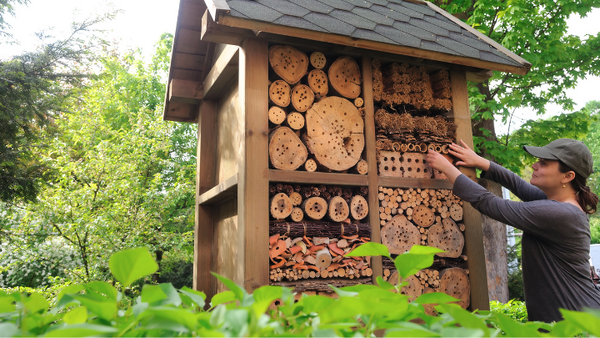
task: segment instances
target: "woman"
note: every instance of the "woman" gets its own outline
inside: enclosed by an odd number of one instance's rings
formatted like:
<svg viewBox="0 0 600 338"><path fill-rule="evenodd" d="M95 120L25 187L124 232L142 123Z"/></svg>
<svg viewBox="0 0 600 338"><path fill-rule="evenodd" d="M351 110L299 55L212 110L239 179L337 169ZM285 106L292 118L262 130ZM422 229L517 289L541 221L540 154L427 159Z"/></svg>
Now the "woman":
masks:
<svg viewBox="0 0 600 338"><path fill-rule="evenodd" d="M587 307L600 309L600 291L596 290L589 274L590 227L588 215L596 212L599 197L592 193L585 182L593 171L591 152L582 142L569 139L559 139L543 147L524 146L525 151L540 159L532 166L533 172L530 184L506 169L477 155L461 140L462 147L456 144L450 145L450 154L460 159L455 165L478 168L484 171L482 177L496 182L507 188L524 202L517 202L501 199L465 176L442 155L430 150L427 156L429 165L445 174L454 185L454 193L482 213L494 219L523 230L522 245L522 265L525 297L529 320L549 322L563 320L558 308L581 310Z"/></svg>

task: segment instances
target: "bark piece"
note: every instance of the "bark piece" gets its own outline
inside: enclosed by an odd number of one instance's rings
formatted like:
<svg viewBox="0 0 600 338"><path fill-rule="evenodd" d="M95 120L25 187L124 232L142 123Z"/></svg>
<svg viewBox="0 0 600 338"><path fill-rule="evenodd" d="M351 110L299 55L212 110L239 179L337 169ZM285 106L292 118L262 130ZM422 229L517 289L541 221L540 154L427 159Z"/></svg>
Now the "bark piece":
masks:
<svg viewBox="0 0 600 338"><path fill-rule="evenodd" d="M276 80L270 85L269 92L269 97L272 102L281 107L286 107L290 104L291 100L291 89L288 83L282 80Z"/></svg>
<svg viewBox="0 0 600 338"><path fill-rule="evenodd" d="M337 97L327 97L316 103L308 111L306 115L306 120L307 134L305 139L310 150L315 156L317 161L322 165L332 170L339 171L343 171L349 169L359 161L365 144L364 135L364 122L356 107L349 101L343 98Z"/></svg>
<svg viewBox="0 0 600 338"><path fill-rule="evenodd" d="M330 67L328 73L330 82L335 90L341 95L350 99L355 99L360 95L361 89L361 75L359 66L353 58L348 56L337 58Z"/></svg>
<svg viewBox="0 0 600 338"><path fill-rule="evenodd" d="M289 127L280 127L271 133L269 145L269 154L271 163L276 169L287 170L294 170L301 166L306 161L308 154L306 147L294 132Z"/></svg>
<svg viewBox="0 0 600 338"><path fill-rule="evenodd" d="M461 254L464 246L464 237L457 225L451 218L442 219L442 222L434 225L429 229L428 236L428 242L430 246L444 250L445 252L435 254L441 258L442 257L458 258Z"/></svg>
<svg viewBox="0 0 600 338"><path fill-rule="evenodd" d="M357 220L361 220L365 218L368 214L369 210L367 201L363 196L359 195L356 195L352 197L352 199L350 205L351 214L353 219Z"/></svg>
<svg viewBox="0 0 600 338"><path fill-rule="evenodd" d="M425 228L429 227L434 223L435 219L435 214L433 210L423 205L420 205L415 208L412 216L415 223L420 226Z"/></svg>
<svg viewBox="0 0 600 338"><path fill-rule="evenodd" d="M270 236L277 234L290 236L289 237L302 239L303 236L312 237L321 237L326 238L326 243L312 243L316 245L329 244L330 238L338 238L342 236L352 236L356 235L369 238L371 235L371 226L367 223L341 224L330 223L332 222L317 221L302 223L298 223L275 221L271 221L269 225L269 232Z"/></svg>
<svg viewBox="0 0 600 338"><path fill-rule="evenodd" d="M306 74L308 67L308 58L305 53L302 52L293 47L289 46L276 45L271 47L269 50L269 61L272 68L278 76L290 84L296 84Z"/></svg>
<svg viewBox="0 0 600 338"><path fill-rule="evenodd" d="M306 215L315 220L319 220L323 218L327 213L328 207L327 203L324 198L318 197L310 197L303 202L303 208Z"/></svg>
<svg viewBox="0 0 600 338"><path fill-rule="evenodd" d="M439 291L461 300L457 303L465 310L470 304L470 282L466 271L460 268L450 268L440 271L440 284Z"/></svg>
<svg viewBox="0 0 600 338"><path fill-rule="evenodd" d="M350 211L348 204L345 199L339 196L335 196L329 201L329 205L328 214L331 220L335 222L341 222L347 219L349 215Z"/></svg>
<svg viewBox="0 0 600 338"><path fill-rule="evenodd" d="M324 68L326 64L326 59L325 55L321 52L316 51L318 52L313 52L310 56L310 62L313 67L320 70Z"/></svg>
<svg viewBox="0 0 600 338"><path fill-rule="evenodd" d="M285 111L281 108L277 106L272 106L269 110L268 114L269 118L269 121L273 123L274 124L278 125L282 123L286 120L287 115Z"/></svg>
<svg viewBox="0 0 600 338"><path fill-rule="evenodd" d="M410 250L412 246L420 244L420 234L417 228L403 215L397 215L381 229L381 236L382 244L386 245L390 253L398 255Z"/></svg>
<svg viewBox="0 0 600 338"><path fill-rule="evenodd" d="M315 69L309 72L307 81L309 86L314 92L316 95L323 96L327 95L329 88L327 76L325 72L319 69Z"/></svg>
<svg viewBox="0 0 600 338"><path fill-rule="evenodd" d="M276 219L281 220L287 218L291 214L293 207L291 202L288 196L284 193L278 193L271 199L270 208L271 215Z"/></svg>
<svg viewBox="0 0 600 338"><path fill-rule="evenodd" d="M291 98L293 106L297 111L302 112L306 112L312 105L314 101L314 93L310 87L306 85L302 84L297 84L292 90Z"/></svg>
<svg viewBox="0 0 600 338"><path fill-rule="evenodd" d="M461 221L463 217L463 209L460 205L455 203L456 204L452 204L449 211L450 213L450 217L455 221Z"/></svg>
<svg viewBox="0 0 600 338"><path fill-rule="evenodd" d="M299 130L303 128L305 124L305 120L303 115L297 112L294 112L287 115L287 124L294 130Z"/></svg>

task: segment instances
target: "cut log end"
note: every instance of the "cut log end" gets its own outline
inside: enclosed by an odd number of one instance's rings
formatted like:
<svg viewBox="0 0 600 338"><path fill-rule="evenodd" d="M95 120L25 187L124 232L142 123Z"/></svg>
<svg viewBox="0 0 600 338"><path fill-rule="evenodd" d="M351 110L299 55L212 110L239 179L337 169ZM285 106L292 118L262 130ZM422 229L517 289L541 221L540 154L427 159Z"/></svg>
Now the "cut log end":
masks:
<svg viewBox="0 0 600 338"><path fill-rule="evenodd" d="M271 215L276 219L281 220L287 218L291 214L293 206L288 196L284 193L277 194L271 199L270 208Z"/></svg>
<svg viewBox="0 0 600 338"><path fill-rule="evenodd" d="M326 64L326 58L324 54L320 52L316 51L318 52L313 52L310 56L310 62L313 67L320 70L324 68Z"/></svg>
<svg viewBox="0 0 600 338"><path fill-rule="evenodd" d="M308 58L305 53L302 52L293 47L289 46L276 45L271 47L269 50L269 61L272 68L278 76L290 84L296 84L306 74L308 67Z"/></svg>
<svg viewBox="0 0 600 338"><path fill-rule="evenodd" d="M361 75L359 66L353 58L348 56L344 57L341 57L334 61L328 72L330 82L333 88L341 95L350 99L355 99L360 95L361 89Z"/></svg>
<svg viewBox="0 0 600 338"><path fill-rule="evenodd" d="M309 86L314 92L318 96L322 97L327 95L329 88L329 82L327 76L325 72L319 69L316 69L309 72L307 81Z"/></svg>
<svg viewBox="0 0 600 338"><path fill-rule="evenodd" d="M329 212L328 214L331 220L335 222L341 222L347 219L349 215L350 211L348 204L345 199L339 196L334 196L329 202Z"/></svg>
<svg viewBox="0 0 600 338"><path fill-rule="evenodd" d="M303 128L305 124L305 120L303 115L297 112L294 112L287 115L287 124L294 130L299 130Z"/></svg>
<svg viewBox="0 0 600 338"><path fill-rule="evenodd" d="M363 196L357 195L352 198L350 206L352 218L356 220L361 220L365 218L368 214L369 210L367 201Z"/></svg>
<svg viewBox="0 0 600 338"><path fill-rule="evenodd" d="M310 172L314 172L316 171L318 166L315 160L313 159L308 159L305 163L305 167L306 171Z"/></svg>
<svg viewBox="0 0 600 338"><path fill-rule="evenodd" d="M270 86L269 91L269 97L272 102L281 107L286 107L290 104L291 100L291 89L288 83L282 80L278 80L273 82Z"/></svg>
<svg viewBox="0 0 600 338"><path fill-rule="evenodd" d="M281 108L277 106L272 106L269 110L268 115L270 123L271 122L274 124L278 125L282 123L286 120L286 112Z"/></svg>
<svg viewBox="0 0 600 338"><path fill-rule="evenodd" d="M366 160L360 159L356 165L356 172L362 175L366 175L368 172L368 163Z"/></svg>
<svg viewBox="0 0 600 338"><path fill-rule="evenodd" d="M306 215L311 218L315 220L319 220L324 218L327 213L328 209L328 205L325 199L320 197L311 197L303 202L303 209Z"/></svg>
<svg viewBox="0 0 600 338"><path fill-rule="evenodd" d="M297 111L302 112L306 112L313 104L315 96L313 91L310 87L303 84L299 84L292 89L291 100L294 107Z"/></svg>
<svg viewBox="0 0 600 338"><path fill-rule="evenodd" d="M295 170L302 165L306 161L308 154L306 147L297 135L289 127L280 127L270 134L269 153L271 163L276 169L287 170Z"/></svg>

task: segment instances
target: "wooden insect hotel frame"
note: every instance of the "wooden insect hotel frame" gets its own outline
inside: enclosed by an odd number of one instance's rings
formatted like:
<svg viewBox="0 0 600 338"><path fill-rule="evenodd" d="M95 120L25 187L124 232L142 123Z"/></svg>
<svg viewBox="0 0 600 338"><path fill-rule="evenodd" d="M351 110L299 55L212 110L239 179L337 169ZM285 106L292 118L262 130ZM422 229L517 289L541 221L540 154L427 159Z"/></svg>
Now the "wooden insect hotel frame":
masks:
<svg viewBox="0 0 600 338"><path fill-rule="evenodd" d="M263 285L286 285L300 292L328 294L330 285L340 286L374 282L377 275L392 282L398 279L391 261L379 257L349 258L344 254L368 241L386 244L392 254L401 254L416 244L436 246L446 251L436 257L434 265L411 278L405 292L410 297L439 290L461 298L461 306L486 310L489 306L480 214L453 194L451 185L440 172L433 172L423 159L429 148L447 155L448 144L461 139L472 145L467 82L488 79L494 71L527 74L530 64L431 3L414 0L255 0L181 0L164 108L164 120L198 123L198 147L194 273L194 288L211 295L224 289L209 272L222 274L251 291ZM475 170L460 168L462 172L475 181Z"/></svg>

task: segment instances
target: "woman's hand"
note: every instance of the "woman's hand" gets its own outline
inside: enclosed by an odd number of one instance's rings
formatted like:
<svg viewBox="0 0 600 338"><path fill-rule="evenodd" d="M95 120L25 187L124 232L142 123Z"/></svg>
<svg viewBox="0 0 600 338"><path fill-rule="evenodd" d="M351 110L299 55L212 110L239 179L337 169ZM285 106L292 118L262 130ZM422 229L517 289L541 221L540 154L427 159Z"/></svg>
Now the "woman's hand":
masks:
<svg viewBox="0 0 600 338"><path fill-rule="evenodd" d="M427 158L426 159L429 166L443 173L448 179L453 184L455 180L461 173L453 164L449 162L447 158L440 154L430 149L427 154Z"/></svg>
<svg viewBox="0 0 600 338"><path fill-rule="evenodd" d="M461 146L454 143L450 145L449 153L454 156L461 160L456 163L457 166L474 167L485 171L489 170L490 164L489 160L485 159L478 155L462 140L460 140Z"/></svg>

